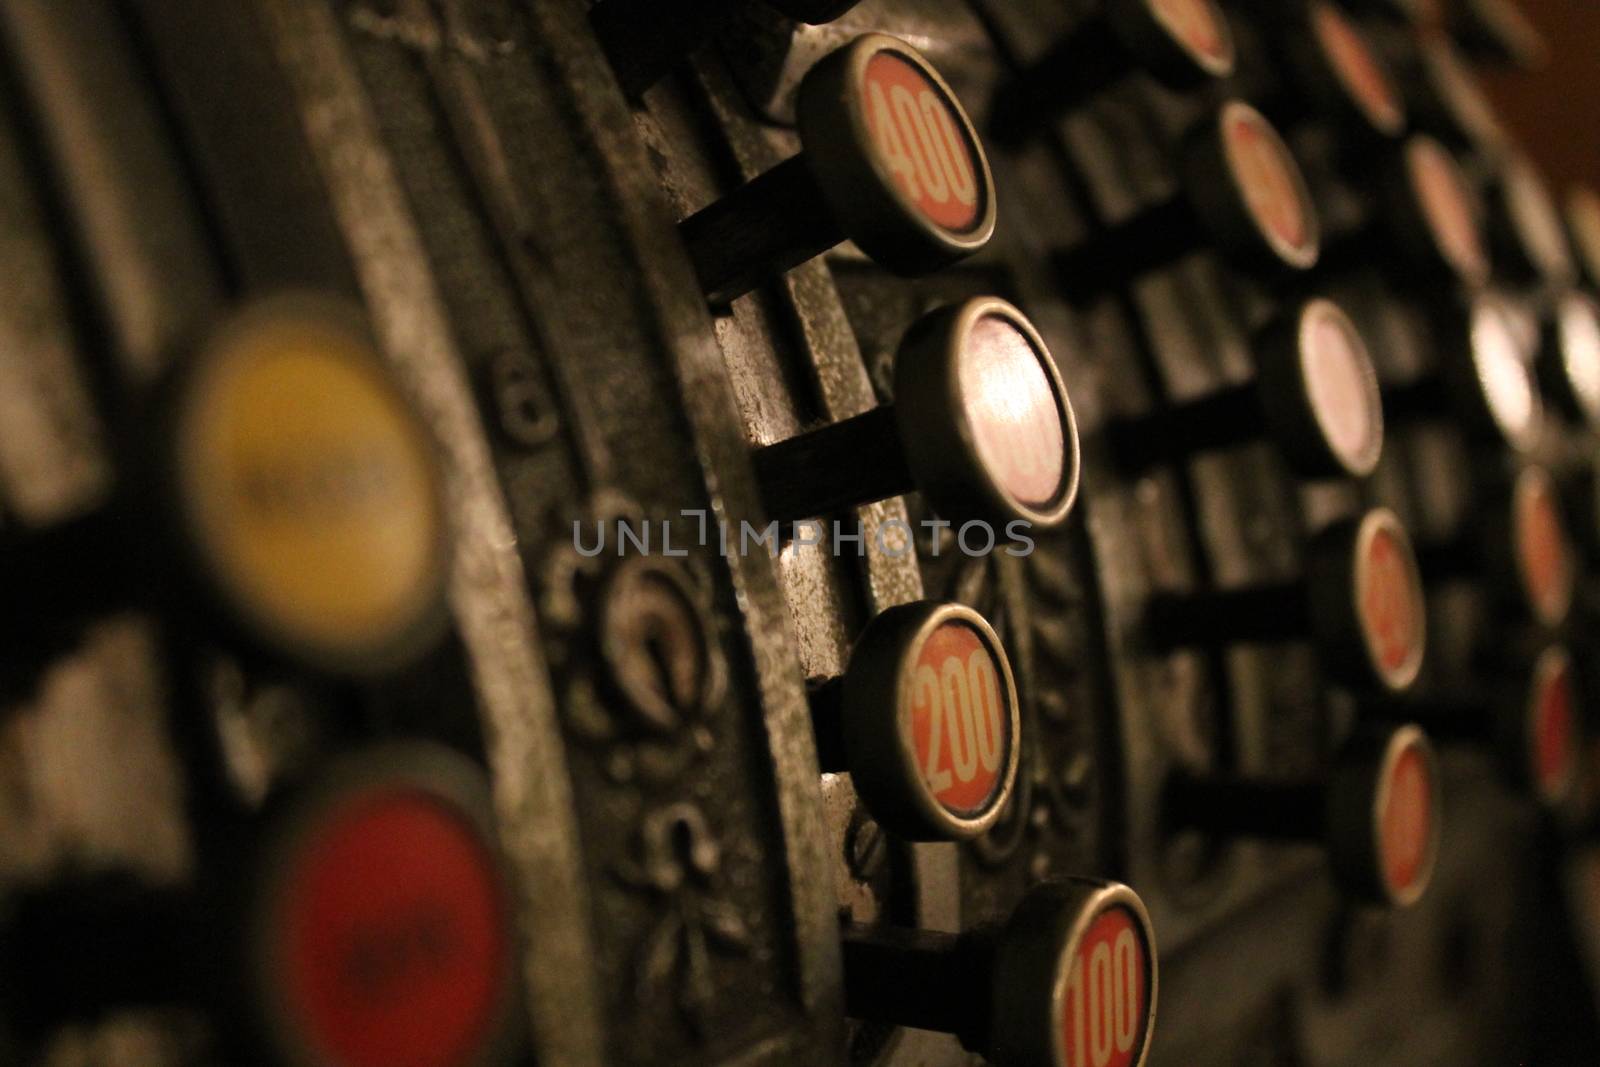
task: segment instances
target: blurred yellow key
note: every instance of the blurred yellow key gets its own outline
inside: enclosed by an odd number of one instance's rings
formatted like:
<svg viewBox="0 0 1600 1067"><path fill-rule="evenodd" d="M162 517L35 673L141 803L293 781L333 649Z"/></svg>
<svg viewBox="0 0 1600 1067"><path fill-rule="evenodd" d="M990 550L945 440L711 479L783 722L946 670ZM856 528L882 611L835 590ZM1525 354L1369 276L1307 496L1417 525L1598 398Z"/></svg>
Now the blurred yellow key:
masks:
<svg viewBox="0 0 1600 1067"><path fill-rule="evenodd" d="M178 393L173 440L174 487L183 526L206 577L259 637L318 664L363 673L391 665L414 648L438 618L446 559L439 465L427 431L378 360L357 315L327 301L293 297L268 300L243 310L212 336Z"/></svg>

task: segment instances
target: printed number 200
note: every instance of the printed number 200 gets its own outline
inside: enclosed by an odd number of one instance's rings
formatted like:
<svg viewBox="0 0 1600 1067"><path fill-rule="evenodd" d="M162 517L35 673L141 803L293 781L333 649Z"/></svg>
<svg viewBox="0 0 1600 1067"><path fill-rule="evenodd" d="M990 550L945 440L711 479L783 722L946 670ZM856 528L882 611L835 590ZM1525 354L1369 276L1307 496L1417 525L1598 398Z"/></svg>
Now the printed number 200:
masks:
<svg viewBox="0 0 1600 1067"><path fill-rule="evenodd" d="M931 722L924 776L935 794L952 786L952 770L943 766L943 744L948 738L954 780L964 784L973 780L980 766L988 773L995 773L1000 767L1004 726L1001 717L998 679L991 658L982 650L974 650L965 663L957 656L947 656L937 673L929 664L920 666L914 679L919 704L926 704Z"/></svg>

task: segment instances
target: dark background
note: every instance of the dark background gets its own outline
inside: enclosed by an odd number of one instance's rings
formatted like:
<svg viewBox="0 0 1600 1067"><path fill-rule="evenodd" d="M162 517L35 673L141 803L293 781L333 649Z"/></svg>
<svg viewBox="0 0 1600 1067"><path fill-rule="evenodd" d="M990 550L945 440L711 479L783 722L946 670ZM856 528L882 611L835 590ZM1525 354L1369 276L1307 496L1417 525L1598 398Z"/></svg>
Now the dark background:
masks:
<svg viewBox="0 0 1600 1067"><path fill-rule="evenodd" d="M1592 0L1520 0L1520 6L1545 35L1551 51L1548 64L1536 73L1485 71L1485 86L1501 110L1506 126L1517 131L1525 146L1542 165L1558 192L1579 181L1600 187L1600 81L1596 75L1595 59L1600 55L1600 4Z"/></svg>

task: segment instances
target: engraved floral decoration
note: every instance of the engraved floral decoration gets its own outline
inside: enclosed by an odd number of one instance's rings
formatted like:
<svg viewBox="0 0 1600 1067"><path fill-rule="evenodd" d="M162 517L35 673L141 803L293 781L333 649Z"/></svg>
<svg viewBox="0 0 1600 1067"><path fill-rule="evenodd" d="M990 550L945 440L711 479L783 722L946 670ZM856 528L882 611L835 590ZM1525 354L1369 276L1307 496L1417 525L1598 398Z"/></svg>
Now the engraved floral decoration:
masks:
<svg viewBox="0 0 1600 1067"><path fill-rule="evenodd" d="M700 1036L704 1036L705 1011L715 995L711 974L713 954L744 956L750 949L750 932L734 905L719 896L717 883L722 851L699 809L690 803L676 803L651 813L641 825L634 858L614 872L623 885L650 893L660 900L659 916L641 946L636 966L635 995L640 1002L652 1000L670 987L682 1017Z"/></svg>
<svg viewBox="0 0 1600 1067"><path fill-rule="evenodd" d="M554 664L564 669L562 706L568 730L581 742L603 749L602 771L614 782L651 786L671 784L714 745L710 719L726 693L726 667L711 625L710 580L693 559L637 555L584 555L567 539L547 555L542 582L541 615L550 626ZM620 495L604 494L592 501L579 522L589 525L639 521L640 510Z"/></svg>

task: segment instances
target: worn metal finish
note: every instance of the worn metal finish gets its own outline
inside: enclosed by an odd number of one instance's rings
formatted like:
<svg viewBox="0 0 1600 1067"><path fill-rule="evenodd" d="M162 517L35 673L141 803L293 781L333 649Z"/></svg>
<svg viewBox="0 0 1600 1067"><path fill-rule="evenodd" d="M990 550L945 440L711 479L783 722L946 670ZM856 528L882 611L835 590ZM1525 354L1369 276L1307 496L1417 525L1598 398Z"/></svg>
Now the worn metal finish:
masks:
<svg viewBox="0 0 1600 1067"><path fill-rule="evenodd" d="M1052 272L1053 255L1182 191L1175 146L1231 89L1276 83L1258 70L1179 94L1134 71L1025 142L989 147L999 211L995 238L979 255L924 279L893 277L847 243L722 308L708 308L675 224L799 151L793 97L807 69L867 31L901 36L934 63L981 133L1001 88L1097 10L1098 0L864 0L831 25L800 26L753 2L631 103L605 61L581 0L0 0L0 265L0 537L49 526L131 483L145 391L225 303L288 287L358 299L402 388L431 425L450 477L452 636L428 658L376 681L342 682L235 647L187 604L161 601L95 622L79 647L40 668L39 696L0 714L0 928L13 895L88 875L130 876L154 891L223 895L264 810L345 752L413 736L455 749L487 770L513 889L529 1061L541 1064L820 1064L950 1067L973 1062L954 1038L845 1018L839 922L954 932L1001 921L1045 877L1117 878L1145 901L1163 959L1151 1064L1565 1062L1559 1036L1535 1034L1538 967L1571 979L1551 894L1566 826L1499 782L1492 752L1443 749L1444 826L1432 888L1411 910L1373 914L1339 899L1326 857L1313 846L1230 842L1174 827L1160 806L1172 773L1315 780L1352 732L1362 707L1307 642L1168 653L1150 647L1143 621L1149 596L1297 582L1317 532L1379 505L1396 511L1419 546L1492 535L1486 509L1518 463L1445 412L1392 420L1372 478L1306 484L1265 437L1128 472L1104 427L1255 382L1251 337L1297 298L1240 275L1208 247L1113 294ZM916 493L847 511L842 554L787 538L776 552L741 542L741 524L766 525L751 452L894 401L894 355L908 327L935 308L993 295L1020 307L1053 353L1082 433L1082 487L1072 519L1023 558L970 555ZM1011 660L1022 726L1016 788L992 828L964 844L910 844L873 823L847 774L820 774L806 690L838 676L870 618L921 599L961 601L984 614ZM51 1020L0 959L0 1060L165 1067L238 1058L228 1007L206 1001ZM1588 584L1566 632L1537 633L1499 606L1494 577L1471 572L1430 594L1424 692L1504 673L1558 636L1583 663L1595 605ZM1307 283L1351 313L1387 390L1448 366L1459 295L1403 293L1358 257ZM1380 206L1315 121L1289 131L1330 235L1356 233ZM1593 446L1574 425L1553 420L1527 454L1564 478ZM1533 283L1504 297L1529 336L1556 295ZM1415 45L1391 26L1383 41L1415 78ZM914 529L903 555L872 547ZM39 960L37 992L60 978Z"/></svg>
<svg viewBox="0 0 1600 1067"><path fill-rule="evenodd" d="M306 135L344 232L380 343L445 444L456 552L449 593L472 664L485 724L501 838L520 891L543 901L540 916L519 915L526 946L523 965L537 1044L552 1063L588 1063L599 1055L601 1027L592 979L584 981L590 955L564 759L522 564L514 552L515 536L435 281L399 184L332 13L317 2L264 3L261 18L304 117Z"/></svg>

